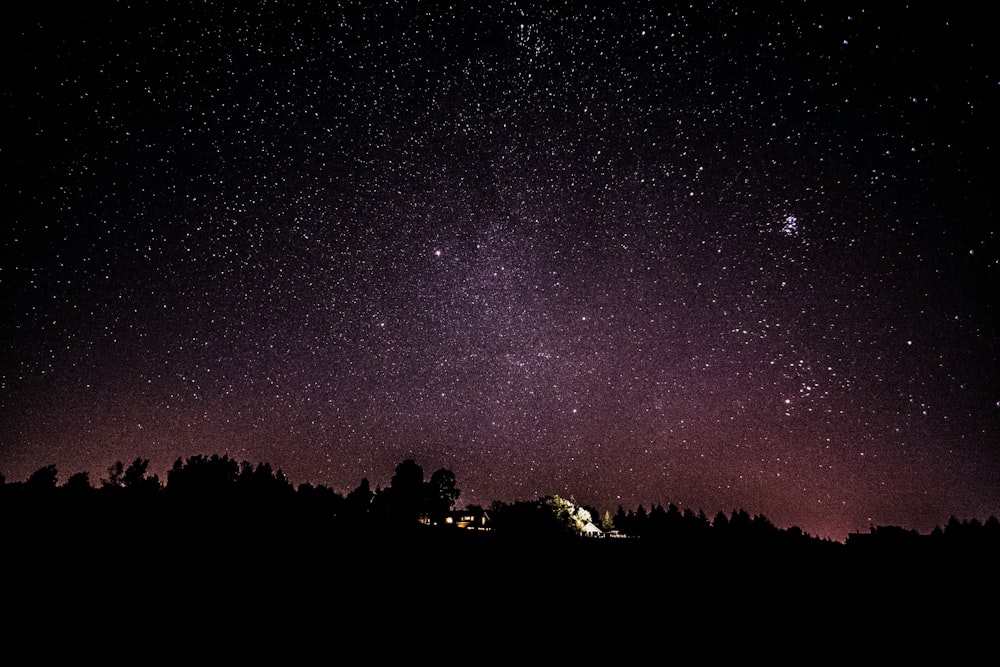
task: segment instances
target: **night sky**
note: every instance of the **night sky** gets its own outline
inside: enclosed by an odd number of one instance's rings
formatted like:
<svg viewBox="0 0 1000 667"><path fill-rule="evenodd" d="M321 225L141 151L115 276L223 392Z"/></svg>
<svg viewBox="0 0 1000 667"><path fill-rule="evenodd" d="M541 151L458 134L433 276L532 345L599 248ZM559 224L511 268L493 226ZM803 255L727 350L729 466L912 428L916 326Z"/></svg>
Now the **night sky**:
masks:
<svg viewBox="0 0 1000 667"><path fill-rule="evenodd" d="M985 5L965 3L723 2L505 2L165 2L27 3L3 20L2 258L0 262L0 471L10 483L54 462L62 481L82 470L97 484L113 461L145 457L161 479L176 458L216 453L281 468L293 483L310 482L348 493L364 476L384 487L403 458L456 473L462 506L558 494L605 511L671 503L709 515L740 509L838 541L873 524L929 530L949 520L1000 515L1000 255L994 205L1000 56Z"/></svg>

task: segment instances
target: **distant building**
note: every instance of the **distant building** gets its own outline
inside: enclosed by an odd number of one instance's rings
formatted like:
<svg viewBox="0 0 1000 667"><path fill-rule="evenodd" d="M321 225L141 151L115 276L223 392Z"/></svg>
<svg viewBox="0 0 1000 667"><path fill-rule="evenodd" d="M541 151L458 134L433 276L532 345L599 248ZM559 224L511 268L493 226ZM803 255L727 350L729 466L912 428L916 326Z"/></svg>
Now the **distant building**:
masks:
<svg viewBox="0 0 1000 667"><path fill-rule="evenodd" d="M427 525L441 525L468 530L490 530L490 518L488 514L484 509L474 509L456 510L447 512L441 520L432 520L429 516L423 515L419 521Z"/></svg>
<svg viewBox="0 0 1000 667"><path fill-rule="evenodd" d="M587 522L580 533L585 537L594 538L603 538L604 535L603 531L591 522Z"/></svg>

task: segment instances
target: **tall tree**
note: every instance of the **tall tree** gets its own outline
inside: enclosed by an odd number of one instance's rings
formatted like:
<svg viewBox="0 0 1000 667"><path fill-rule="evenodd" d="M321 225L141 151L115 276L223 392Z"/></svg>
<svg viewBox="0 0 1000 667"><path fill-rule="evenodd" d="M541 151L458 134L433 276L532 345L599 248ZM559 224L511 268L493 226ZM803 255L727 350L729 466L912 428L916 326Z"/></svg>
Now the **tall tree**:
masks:
<svg viewBox="0 0 1000 667"><path fill-rule="evenodd" d="M623 533L627 533L629 526L629 521L628 516L622 505L619 505L613 518L614 528Z"/></svg>
<svg viewBox="0 0 1000 667"><path fill-rule="evenodd" d="M358 487L347 494L346 501L346 511L350 520L360 519L364 517L368 514L374 495L371 489L369 480L365 476L361 481Z"/></svg>
<svg viewBox="0 0 1000 667"><path fill-rule="evenodd" d="M423 480L423 469L412 459L406 459L396 467L387 492L389 517L392 522L403 525L415 523L425 508L425 492Z"/></svg>
<svg viewBox="0 0 1000 667"><path fill-rule="evenodd" d="M450 470L441 468L435 471L427 484L426 494L427 510L435 522L441 522L444 517L454 506L460 494L460 490L456 486L457 482L454 473Z"/></svg>

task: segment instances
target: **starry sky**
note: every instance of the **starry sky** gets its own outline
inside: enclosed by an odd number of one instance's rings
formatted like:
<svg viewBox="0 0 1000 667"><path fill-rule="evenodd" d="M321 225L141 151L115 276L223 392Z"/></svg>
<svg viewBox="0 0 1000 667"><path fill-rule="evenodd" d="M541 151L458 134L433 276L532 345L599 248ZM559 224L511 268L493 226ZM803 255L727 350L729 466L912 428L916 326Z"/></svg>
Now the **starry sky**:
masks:
<svg viewBox="0 0 1000 667"><path fill-rule="evenodd" d="M825 538L889 524L927 531L949 519L1000 516L1000 246L993 223L1000 58L983 5L891 2L505 2L96 2L68 8L41 2L10 10L1 29L4 54L0 292L0 472L11 482L54 462L61 478L86 470L96 484L113 461L143 457L161 477L177 457L216 453L281 468L290 479L351 491L364 476L383 487L404 458L456 472L462 505L560 494L603 510L671 503L709 514L741 508Z"/></svg>

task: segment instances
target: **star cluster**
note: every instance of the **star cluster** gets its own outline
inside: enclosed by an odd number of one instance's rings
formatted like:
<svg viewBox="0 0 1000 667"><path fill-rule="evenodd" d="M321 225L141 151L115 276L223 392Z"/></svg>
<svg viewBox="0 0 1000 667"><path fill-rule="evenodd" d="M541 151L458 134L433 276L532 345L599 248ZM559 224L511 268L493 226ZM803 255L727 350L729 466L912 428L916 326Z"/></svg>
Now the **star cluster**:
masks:
<svg viewBox="0 0 1000 667"><path fill-rule="evenodd" d="M383 485L403 458L455 471L465 504L563 494L603 510L670 502L710 513L742 508L835 540L875 523L929 530L950 518L1000 515L1000 373L997 318L1000 254L993 224L999 55L982 9L809 3L539 3L501 2L106 3L73 9L19 8L2 30L8 73L2 99L5 218L0 278L5 303L0 350L0 473L15 481L48 463L98 479L115 459L148 458L162 472L179 456L217 452L282 468L290 478L349 490L364 476Z"/></svg>

